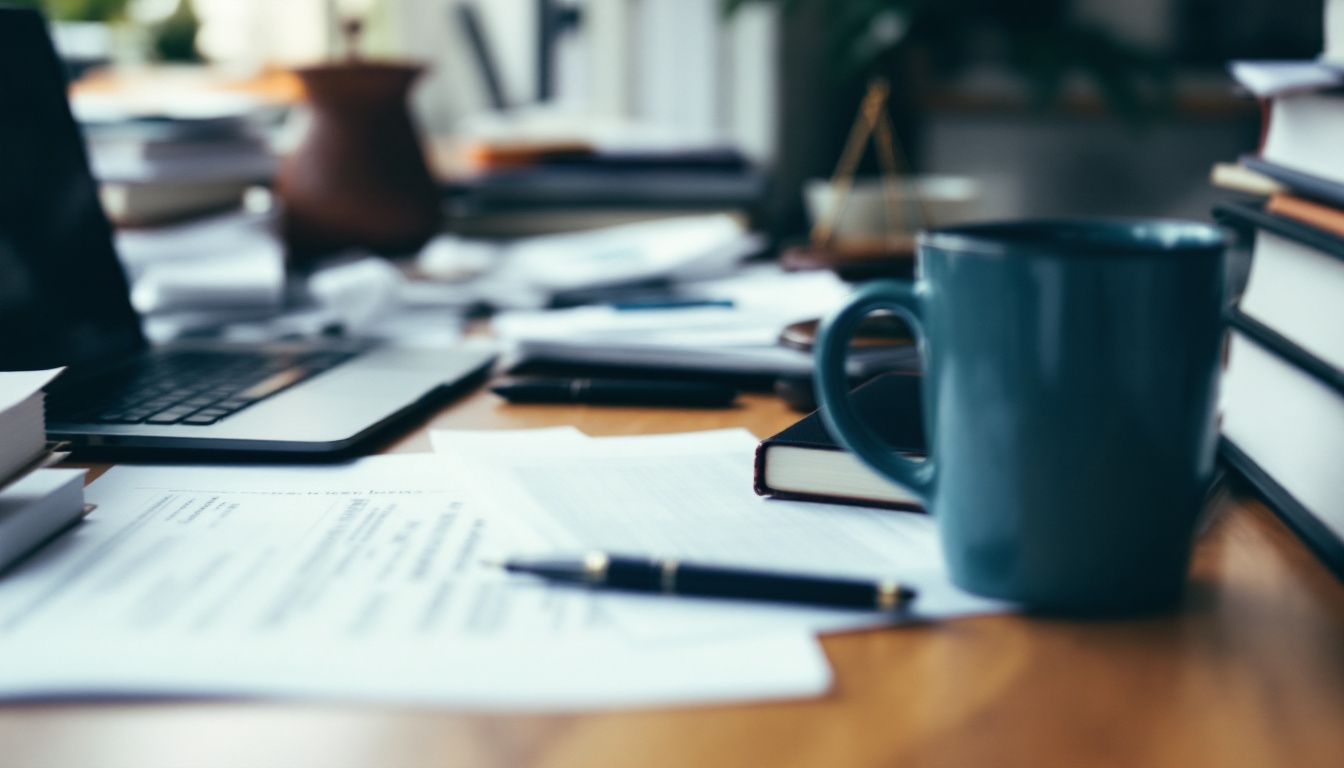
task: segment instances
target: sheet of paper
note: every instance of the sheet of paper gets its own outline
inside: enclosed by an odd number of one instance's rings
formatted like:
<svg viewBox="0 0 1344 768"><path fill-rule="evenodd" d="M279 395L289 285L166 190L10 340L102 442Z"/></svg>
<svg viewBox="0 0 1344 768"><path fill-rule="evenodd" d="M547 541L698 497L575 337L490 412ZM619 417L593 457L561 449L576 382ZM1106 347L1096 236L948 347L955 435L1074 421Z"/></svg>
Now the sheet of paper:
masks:
<svg viewBox="0 0 1344 768"><path fill-rule="evenodd" d="M64 367L45 370L26 371L0 372L0 413L23 401L48 384L64 371Z"/></svg>
<svg viewBox="0 0 1344 768"><path fill-rule="evenodd" d="M763 374L809 374L813 367L812 354L779 344L780 332L792 323L814 319L827 313L846 298L851 289L830 272L787 273L774 266L747 269L735 277L678 285L674 297L726 303L722 305L633 309L596 305L551 310L502 312L492 319L492 327L500 339L513 346L522 360ZM872 349L851 354L850 365L855 375L918 366L918 352L913 346Z"/></svg>
<svg viewBox="0 0 1344 768"><path fill-rule="evenodd" d="M902 620L928 620L1009 610L1003 603L972 596L953 586L945 574L933 520L924 514L846 506L762 499L751 488L753 453L758 440L743 429L654 436L598 438L566 442L563 450L522 438L510 441L498 434L478 443L467 433L437 437L435 448L456 463L475 464L480 481L495 488L489 500L525 517L552 549L656 555L750 567L872 578L898 578L919 589L919 596ZM741 602L658 597L620 597L607 603L614 618L632 631L657 635L743 631L749 627L802 627L823 632L891 622L870 614Z"/></svg>
<svg viewBox="0 0 1344 768"><path fill-rule="evenodd" d="M1329 89L1344 83L1344 71L1329 62L1317 60L1234 61L1229 66L1233 77L1245 88L1257 97L1266 98L1299 92Z"/></svg>
<svg viewBox="0 0 1344 768"><path fill-rule="evenodd" d="M547 448L563 447L572 441L585 441L590 438L575 426L559 426L544 428L505 430L450 430L436 429L430 430L431 445L439 452L452 452L460 446L473 450L484 447L491 448L508 448L524 441L537 448L540 443L544 443Z"/></svg>
<svg viewBox="0 0 1344 768"><path fill-rule="evenodd" d="M284 251L270 214L232 213L181 224L144 230L124 229L117 233L118 254L132 284L131 299L138 312L152 316L188 312L212 312L220 315L219 322L228 322L230 311L275 312L283 302L285 285Z"/></svg>
<svg viewBox="0 0 1344 768"><path fill-rule="evenodd" d="M240 254L231 254L232 258L204 258L189 262L177 261L149 266L134 283L131 296L133 306L142 313L151 314L211 308L245 310L274 309L282 305L284 285L284 265L281 259L268 257L264 254L245 258Z"/></svg>
<svg viewBox="0 0 1344 768"><path fill-rule="evenodd" d="M593 346L711 349L776 348L780 330L790 323L823 315L843 301L851 289L830 272L788 273L774 267L749 269L731 278L693 283L680 288L685 299L729 302L730 306L716 306L629 310L597 305L555 310L502 312L492 320L492 327L501 338L523 342L551 342Z"/></svg>
<svg viewBox="0 0 1344 768"><path fill-rule="evenodd" d="M816 643L802 633L740 633L718 642L635 643L605 614L604 597L510 579L483 561L517 549L539 546L535 534L481 504L471 472L445 471L441 458L426 454L372 458L339 467L116 467L90 486L86 498L99 507L84 523L0 580L0 655L17 663L0 676L0 695L131 694L330 696L508 708L588 707L814 695L828 687L829 671Z"/></svg>
<svg viewBox="0 0 1344 768"><path fill-rule="evenodd" d="M504 248L503 263L491 277L496 280L529 285L546 292L557 292L681 277L723 274L760 247L759 237L745 231L744 226L731 215L714 214L701 216L687 216L627 224L584 231L541 236L517 240Z"/></svg>

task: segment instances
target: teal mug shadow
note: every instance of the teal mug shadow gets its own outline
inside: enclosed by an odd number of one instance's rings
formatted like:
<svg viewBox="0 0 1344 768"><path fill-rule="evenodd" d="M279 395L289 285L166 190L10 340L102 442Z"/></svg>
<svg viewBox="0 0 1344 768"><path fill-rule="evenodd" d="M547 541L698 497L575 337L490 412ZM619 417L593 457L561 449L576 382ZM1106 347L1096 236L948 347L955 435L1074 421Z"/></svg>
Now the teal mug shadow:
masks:
<svg viewBox="0 0 1344 768"><path fill-rule="evenodd" d="M930 231L919 236L916 280L865 283L821 325L816 352L815 384L825 424L839 442L877 472L917 493L935 519L949 575L962 589L1048 612L1099 613L1146 611L1175 605L1185 582L1196 520L1213 473L1216 438L1215 413L1222 331L1225 236L1209 224L1161 220L1065 220L975 224ZM844 353L861 319L880 309L901 315L917 331L923 363L922 404L929 444L926 460L913 460L892 450L865 424L849 401Z"/></svg>

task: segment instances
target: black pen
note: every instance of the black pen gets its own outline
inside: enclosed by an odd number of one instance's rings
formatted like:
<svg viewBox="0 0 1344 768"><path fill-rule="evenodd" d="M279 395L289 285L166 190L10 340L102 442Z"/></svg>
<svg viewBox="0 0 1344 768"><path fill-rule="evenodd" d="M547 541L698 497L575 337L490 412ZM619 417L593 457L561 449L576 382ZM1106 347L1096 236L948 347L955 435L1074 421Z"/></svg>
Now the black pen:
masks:
<svg viewBox="0 0 1344 768"><path fill-rule="evenodd" d="M896 581L870 581L762 571L682 562L675 559L629 557L593 552L577 557L511 558L502 565L510 572L534 575L550 580L589 586L639 592L807 604L888 612L897 611L915 597L915 591Z"/></svg>
<svg viewBox="0 0 1344 768"><path fill-rule="evenodd" d="M724 407L730 405L738 394L733 388L713 383L646 380L591 379L587 378L521 378L506 380L491 387L492 391L513 403L574 403L624 405L643 405L693 407Z"/></svg>

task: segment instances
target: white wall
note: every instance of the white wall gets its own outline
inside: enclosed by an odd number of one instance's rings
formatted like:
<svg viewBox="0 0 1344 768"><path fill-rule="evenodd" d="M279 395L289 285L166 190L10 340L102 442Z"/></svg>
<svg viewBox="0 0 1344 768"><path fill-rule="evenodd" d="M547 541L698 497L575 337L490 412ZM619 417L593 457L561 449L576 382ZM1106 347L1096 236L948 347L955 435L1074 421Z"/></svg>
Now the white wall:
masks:
<svg viewBox="0 0 1344 768"><path fill-rule="evenodd" d="M689 141L733 141L754 157L767 158L774 152L777 102L776 51L777 20L774 8L749 6L729 23L721 17L719 0L579 0L585 18L579 31L565 36L557 54L557 108L596 119L620 118L647 122ZM411 56L429 61L433 70L417 92L417 104L428 127L435 132L448 131L456 120L489 107L472 57L451 13L453 0L392 0L397 31L395 45ZM535 21L533 0L477 0L477 5L508 98L512 104L530 104L535 93Z"/></svg>
<svg viewBox="0 0 1344 768"><path fill-rule="evenodd" d="M415 92L415 104L428 132L445 133L460 116L488 109L489 97L481 80L465 36L460 31L453 8L456 0L389 0L388 18L391 29L389 47L405 57L424 62L429 69ZM495 63L507 98L514 102L534 93L535 17L532 0L484 0L476 4L486 35L495 54Z"/></svg>
<svg viewBox="0 0 1344 768"><path fill-rule="evenodd" d="M584 15L580 28L563 36L557 48L555 107L584 119L640 121L689 142L732 142L757 159L771 159L776 146L778 13L773 6L750 5L729 21L721 17L721 0L571 0ZM429 133L446 133L465 116L485 112L491 104L454 8L459 0L194 0L203 22L202 46L211 58L239 68L313 63L332 56L335 9L353 4L367 6L370 19L363 38L366 55L407 58L425 63L428 70L413 96L417 113ZM474 0L509 104L530 106L536 94L536 24L534 0Z"/></svg>
<svg viewBox="0 0 1344 768"><path fill-rule="evenodd" d="M256 68L264 65L312 63L328 56L329 32L327 0L214 0L194 0L194 7L202 24L198 45L208 58L239 68Z"/></svg>

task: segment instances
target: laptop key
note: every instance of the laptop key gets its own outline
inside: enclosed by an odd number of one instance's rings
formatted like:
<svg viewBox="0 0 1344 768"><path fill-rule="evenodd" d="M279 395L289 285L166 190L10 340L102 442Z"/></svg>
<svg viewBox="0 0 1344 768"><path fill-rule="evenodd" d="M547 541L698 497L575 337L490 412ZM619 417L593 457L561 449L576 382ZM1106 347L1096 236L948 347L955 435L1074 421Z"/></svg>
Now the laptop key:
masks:
<svg viewBox="0 0 1344 768"><path fill-rule="evenodd" d="M222 415L214 415L208 416L203 413L196 413L181 420L180 424L198 426L211 425L219 421Z"/></svg>
<svg viewBox="0 0 1344 768"><path fill-rule="evenodd" d="M146 423L151 424L173 424L192 414L194 409L178 407L165 410L155 414L146 419Z"/></svg>
<svg viewBox="0 0 1344 768"><path fill-rule="evenodd" d="M280 391L306 378L308 372L304 368L289 368L273 374L249 387L239 394L243 398L261 399Z"/></svg>
<svg viewBox="0 0 1344 768"><path fill-rule="evenodd" d="M78 403L76 408L61 407L63 419L111 424L211 424L355 357L348 353L319 352L281 355L252 355L241 358L231 355L227 361L208 354L176 353L169 357L159 357L128 378L120 380L114 391L97 398L100 402Z"/></svg>

